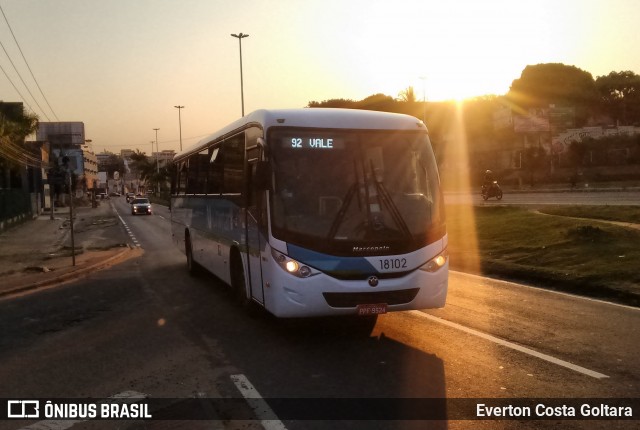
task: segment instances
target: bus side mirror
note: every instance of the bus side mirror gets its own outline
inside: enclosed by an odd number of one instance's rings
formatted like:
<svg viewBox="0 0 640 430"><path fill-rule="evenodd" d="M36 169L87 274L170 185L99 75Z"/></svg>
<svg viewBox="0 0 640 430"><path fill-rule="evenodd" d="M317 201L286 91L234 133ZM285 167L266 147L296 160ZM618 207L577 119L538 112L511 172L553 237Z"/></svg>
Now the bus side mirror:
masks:
<svg viewBox="0 0 640 430"><path fill-rule="evenodd" d="M253 185L256 190L260 191L271 190L272 180L272 171L270 163L266 161L259 161L256 165L255 172L253 176Z"/></svg>

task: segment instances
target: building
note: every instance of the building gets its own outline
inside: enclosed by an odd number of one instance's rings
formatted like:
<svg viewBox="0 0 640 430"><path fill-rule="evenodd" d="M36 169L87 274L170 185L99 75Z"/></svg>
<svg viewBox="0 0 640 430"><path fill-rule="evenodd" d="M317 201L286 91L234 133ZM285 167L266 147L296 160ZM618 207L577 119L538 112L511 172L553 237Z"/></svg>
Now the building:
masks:
<svg viewBox="0 0 640 430"><path fill-rule="evenodd" d="M66 149L79 148L85 144L85 134L84 123L80 122L39 122L36 134L36 140L49 142L53 151L57 151Z"/></svg>
<svg viewBox="0 0 640 430"><path fill-rule="evenodd" d="M13 135L11 131L15 124L23 120L25 115L23 103L19 102L0 102L0 231L24 220L38 215L42 208L42 167L47 165L48 155L46 146L41 142L25 142L24 138Z"/></svg>
<svg viewBox="0 0 640 430"><path fill-rule="evenodd" d="M164 150L159 152L153 152L151 156L149 157L152 162L156 162L156 158L157 159L159 166L162 167L166 166L168 163L172 162L174 157L176 153L174 150Z"/></svg>
<svg viewBox="0 0 640 430"><path fill-rule="evenodd" d="M97 185L98 158L93 149L90 141L85 139L85 130L83 122L74 121L70 122L39 122L36 134L37 140L48 142L50 156L53 164L62 165L66 160L75 180L76 197L81 197ZM51 207L47 203L44 207ZM50 195L45 192L46 196Z"/></svg>

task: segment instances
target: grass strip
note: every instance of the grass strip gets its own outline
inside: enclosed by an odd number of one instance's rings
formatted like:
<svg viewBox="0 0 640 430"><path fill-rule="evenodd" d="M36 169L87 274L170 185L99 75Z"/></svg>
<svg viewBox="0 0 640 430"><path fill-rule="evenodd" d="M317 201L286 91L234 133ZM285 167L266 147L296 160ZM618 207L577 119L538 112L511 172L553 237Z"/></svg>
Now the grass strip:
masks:
<svg viewBox="0 0 640 430"><path fill-rule="evenodd" d="M540 208L538 213L524 208L503 206L475 207L451 205L446 208L452 269L482 274L531 283L543 287L640 306L640 230L622 227L591 219L577 219L568 217L607 219L632 223L639 210L617 210L612 207L584 207Z"/></svg>

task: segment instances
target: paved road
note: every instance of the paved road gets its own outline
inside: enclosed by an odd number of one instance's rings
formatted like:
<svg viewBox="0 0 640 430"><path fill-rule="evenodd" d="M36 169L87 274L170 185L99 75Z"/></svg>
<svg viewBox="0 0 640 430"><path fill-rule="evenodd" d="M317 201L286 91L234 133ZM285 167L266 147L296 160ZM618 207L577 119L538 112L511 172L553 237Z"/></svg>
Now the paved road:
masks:
<svg viewBox="0 0 640 430"><path fill-rule="evenodd" d="M169 398L207 397L238 398L259 394L266 398L300 398L313 408L322 406L316 398L470 398L479 399L640 397L639 310L452 272L447 306L440 310L394 313L382 316L370 337L356 336L339 325L315 321L282 322L266 316L250 317L240 312L221 283L212 276L190 277L186 271L184 255L171 246L166 208L156 207L156 215L132 217L123 202L116 202L121 216L145 255L93 275L81 281L12 300L0 301L0 382L0 397L107 397L128 391ZM263 423L266 428L309 429L357 428L516 429L560 428L564 429L635 428L633 421L455 421L429 424L419 421L304 421L285 418ZM249 407L219 405L206 411L209 422L154 422L148 428L263 428L259 423L233 420L253 413ZM114 428L114 423L80 423L61 428ZM0 428L15 430L32 423L0 422ZM120 422L118 428L139 428L135 422ZM443 413L454 414L453 407Z"/></svg>
<svg viewBox="0 0 640 430"><path fill-rule="evenodd" d="M513 192L505 191L503 199L499 201L494 198L484 201L479 193L475 194L465 193L449 193L445 194L445 203L450 204L503 205L543 205L547 204L556 205L631 205L635 206L640 205L640 192L636 191L627 191L615 192L601 191L587 192L583 191L577 192Z"/></svg>

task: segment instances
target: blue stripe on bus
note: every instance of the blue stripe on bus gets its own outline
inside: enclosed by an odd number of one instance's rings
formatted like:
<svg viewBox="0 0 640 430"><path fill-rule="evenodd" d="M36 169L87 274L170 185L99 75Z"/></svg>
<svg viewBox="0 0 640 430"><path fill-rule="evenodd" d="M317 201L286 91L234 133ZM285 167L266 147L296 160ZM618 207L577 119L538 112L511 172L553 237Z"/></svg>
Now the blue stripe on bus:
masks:
<svg viewBox="0 0 640 430"><path fill-rule="evenodd" d="M290 244L288 244L288 255L299 262L313 267L324 272L336 272L358 274L374 274L378 273L375 267L363 257L337 257L317 252Z"/></svg>

